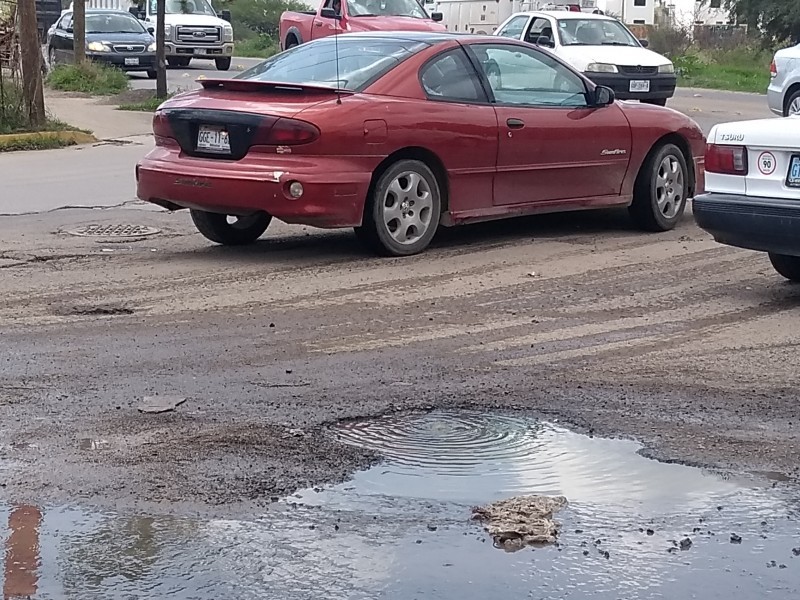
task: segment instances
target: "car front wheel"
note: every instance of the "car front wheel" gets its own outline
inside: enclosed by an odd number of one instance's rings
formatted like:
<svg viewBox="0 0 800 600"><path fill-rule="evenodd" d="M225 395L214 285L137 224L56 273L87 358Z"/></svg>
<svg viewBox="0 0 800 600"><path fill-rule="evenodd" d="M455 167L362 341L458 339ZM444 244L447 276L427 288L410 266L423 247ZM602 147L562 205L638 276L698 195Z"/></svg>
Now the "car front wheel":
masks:
<svg viewBox="0 0 800 600"><path fill-rule="evenodd" d="M681 150L673 144L666 144L651 151L639 173L635 184L633 201L629 209L632 218L639 228L650 231L667 231L673 229L684 212L689 190L689 173L685 159Z"/></svg>
<svg viewBox="0 0 800 600"><path fill-rule="evenodd" d="M366 202L362 226L355 228L359 239L381 255L390 256L409 256L423 251L430 243L438 227L441 214L441 198L439 184L435 175L427 165L417 160L400 160L392 165L378 178Z"/></svg>
<svg viewBox="0 0 800 600"><path fill-rule="evenodd" d="M244 245L253 243L266 231L272 219L271 215L261 212L245 216L234 216L192 209L190 212L193 222L200 233L209 240L222 245Z"/></svg>
<svg viewBox="0 0 800 600"><path fill-rule="evenodd" d="M796 256L783 255L771 253L768 254L773 267L781 276L793 282L800 282L800 257Z"/></svg>

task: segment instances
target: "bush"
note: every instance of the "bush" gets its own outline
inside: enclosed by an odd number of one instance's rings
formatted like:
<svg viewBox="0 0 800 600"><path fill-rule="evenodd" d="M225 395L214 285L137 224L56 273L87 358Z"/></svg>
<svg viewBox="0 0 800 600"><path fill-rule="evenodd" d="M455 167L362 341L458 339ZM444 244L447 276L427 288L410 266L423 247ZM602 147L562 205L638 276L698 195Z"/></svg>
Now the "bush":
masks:
<svg viewBox="0 0 800 600"><path fill-rule="evenodd" d="M649 47L653 51L672 59L683 54L688 50L692 43L691 38L687 30L669 27L658 27L651 30L648 35Z"/></svg>
<svg viewBox="0 0 800 600"><path fill-rule="evenodd" d="M80 65L59 65L52 70L47 79L47 83L51 88L63 91L88 93L95 95L112 95L125 91L129 85L128 76L122 71L112 67L88 61Z"/></svg>
<svg viewBox="0 0 800 600"><path fill-rule="evenodd" d="M274 41L272 37L266 34L259 34L257 36L238 42L236 46L236 56L259 58L267 58L277 53L279 50L278 44Z"/></svg>
<svg viewBox="0 0 800 600"><path fill-rule="evenodd" d="M0 79L0 134L6 134L21 131L26 131L28 128L28 121L21 87L13 81Z"/></svg>

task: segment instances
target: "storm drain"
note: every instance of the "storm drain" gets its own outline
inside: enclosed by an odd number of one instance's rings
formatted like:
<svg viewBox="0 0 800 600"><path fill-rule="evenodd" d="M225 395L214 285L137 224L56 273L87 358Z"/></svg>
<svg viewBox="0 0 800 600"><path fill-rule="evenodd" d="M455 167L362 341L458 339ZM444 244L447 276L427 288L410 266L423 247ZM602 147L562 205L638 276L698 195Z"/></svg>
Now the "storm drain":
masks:
<svg viewBox="0 0 800 600"><path fill-rule="evenodd" d="M113 224L109 225L91 224L78 227L67 231L70 235L85 237L118 238L136 238L148 236L160 233L159 229L143 225L133 224Z"/></svg>

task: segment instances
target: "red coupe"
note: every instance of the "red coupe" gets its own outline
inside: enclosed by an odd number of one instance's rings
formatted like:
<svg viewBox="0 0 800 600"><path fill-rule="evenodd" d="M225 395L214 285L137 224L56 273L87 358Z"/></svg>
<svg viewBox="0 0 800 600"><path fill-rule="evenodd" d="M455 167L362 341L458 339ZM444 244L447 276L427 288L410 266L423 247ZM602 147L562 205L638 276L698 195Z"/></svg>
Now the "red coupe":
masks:
<svg viewBox="0 0 800 600"><path fill-rule="evenodd" d="M550 53L522 42L502 38L426 32L383 32L335 35L289 49L230 79L202 79L203 89L182 94L165 102L154 115L155 148L135 167L139 198L173 210L189 208L195 225L206 238L223 245L252 243L264 233L272 219L326 228L354 227L358 237L382 255L415 255L427 247L438 227L530 214L627 205L635 223L649 231L673 229L685 209L687 198L702 191L705 139L695 121L671 109L616 101L611 90L594 84Z"/></svg>

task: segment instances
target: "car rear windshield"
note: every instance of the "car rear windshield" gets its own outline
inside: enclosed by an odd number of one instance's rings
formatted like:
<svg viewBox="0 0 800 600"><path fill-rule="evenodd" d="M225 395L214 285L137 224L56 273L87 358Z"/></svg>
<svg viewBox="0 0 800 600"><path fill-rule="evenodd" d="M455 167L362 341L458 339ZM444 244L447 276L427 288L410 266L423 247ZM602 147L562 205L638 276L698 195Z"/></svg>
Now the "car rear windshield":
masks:
<svg viewBox="0 0 800 600"><path fill-rule="evenodd" d="M304 84L329 87L358 92L382 76L405 59L427 47L426 43L412 40L338 37L338 69L336 41L331 37L300 45L272 57L235 77L240 79L300 85Z"/></svg>

